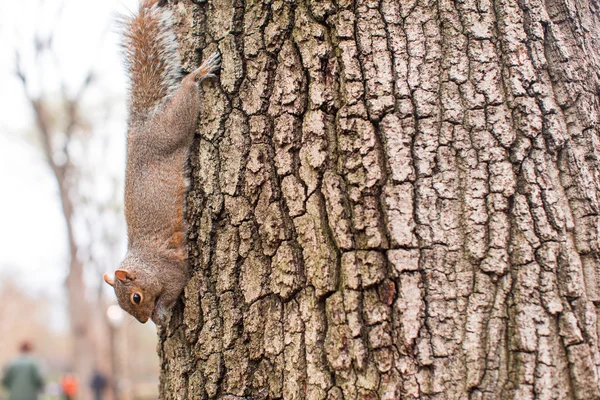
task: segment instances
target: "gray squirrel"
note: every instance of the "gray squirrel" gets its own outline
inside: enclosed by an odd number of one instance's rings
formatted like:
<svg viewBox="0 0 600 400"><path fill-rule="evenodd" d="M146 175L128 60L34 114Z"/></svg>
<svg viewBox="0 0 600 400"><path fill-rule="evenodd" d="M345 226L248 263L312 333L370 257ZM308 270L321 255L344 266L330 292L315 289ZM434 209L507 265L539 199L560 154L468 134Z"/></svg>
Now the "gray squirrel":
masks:
<svg viewBox="0 0 600 400"><path fill-rule="evenodd" d="M141 0L138 14L125 21L124 45L130 82L125 189L125 215L127 224L128 252L112 280L106 273L103 280L113 286L120 306L143 324L150 318L158 325L164 324L170 310L180 295L189 278L186 244L187 227L184 217L185 196L188 187L186 166L189 149L197 124L200 109L199 84L202 80L213 77L219 68L220 58L216 52L198 68L183 78L172 18L169 8L158 6L159 0Z"/></svg>

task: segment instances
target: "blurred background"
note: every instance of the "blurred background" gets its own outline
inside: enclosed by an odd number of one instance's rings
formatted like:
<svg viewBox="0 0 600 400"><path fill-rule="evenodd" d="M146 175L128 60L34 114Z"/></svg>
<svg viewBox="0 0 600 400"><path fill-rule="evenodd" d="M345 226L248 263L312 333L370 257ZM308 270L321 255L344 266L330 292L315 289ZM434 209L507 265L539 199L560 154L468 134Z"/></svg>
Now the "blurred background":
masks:
<svg viewBox="0 0 600 400"><path fill-rule="evenodd" d="M156 328L152 323L140 324L117 307L114 292L101 280L104 272L112 273L125 253L126 237L122 207L126 124L126 82L119 44L118 15L131 13L137 6L137 0L1 0L0 5L0 195L0 367L3 371L19 354L19 349L25 341L34 349L30 352L39 363L45 380L44 399L61 398L61 385L73 377L77 383L76 399L96 399L91 381L107 383L100 399L156 399L159 367L156 352ZM8 393L4 388L0 390L0 399L7 398Z"/></svg>

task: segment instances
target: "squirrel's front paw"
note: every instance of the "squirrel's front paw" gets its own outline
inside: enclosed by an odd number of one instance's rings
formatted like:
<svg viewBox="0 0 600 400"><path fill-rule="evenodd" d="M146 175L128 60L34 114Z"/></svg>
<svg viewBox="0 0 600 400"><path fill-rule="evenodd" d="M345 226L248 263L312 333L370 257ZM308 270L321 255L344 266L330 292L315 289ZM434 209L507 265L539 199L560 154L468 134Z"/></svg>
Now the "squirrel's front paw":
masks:
<svg viewBox="0 0 600 400"><path fill-rule="evenodd" d="M161 307L157 307L153 312L151 318L152 320L156 325L163 326L166 324L168 315L168 311Z"/></svg>
<svg viewBox="0 0 600 400"><path fill-rule="evenodd" d="M212 78L216 78L215 73L219 70L221 58L219 53L215 52L206 60L202 63L200 67L195 70L192 74L194 81L200 82L205 79Z"/></svg>

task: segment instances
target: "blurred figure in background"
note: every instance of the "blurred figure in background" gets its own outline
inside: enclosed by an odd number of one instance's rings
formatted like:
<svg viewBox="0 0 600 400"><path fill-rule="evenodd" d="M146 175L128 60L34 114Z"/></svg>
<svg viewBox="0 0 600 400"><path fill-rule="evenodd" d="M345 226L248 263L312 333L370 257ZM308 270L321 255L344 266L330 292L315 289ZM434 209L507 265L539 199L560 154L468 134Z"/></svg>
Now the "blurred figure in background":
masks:
<svg viewBox="0 0 600 400"><path fill-rule="evenodd" d="M90 386L94 394L96 400L100 400L103 398L103 394L107 386L107 380L105 376L99 371L95 370L90 383Z"/></svg>
<svg viewBox="0 0 600 400"><path fill-rule="evenodd" d="M23 341L20 346L20 355L7 366L1 383L10 391L9 400L38 400L38 393L42 390L44 383L43 378L38 364L31 354L33 347L28 341Z"/></svg>
<svg viewBox="0 0 600 400"><path fill-rule="evenodd" d="M60 382L61 389L65 400L70 400L74 399L78 391L78 382L76 377L72 373L68 373L61 377Z"/></svg>

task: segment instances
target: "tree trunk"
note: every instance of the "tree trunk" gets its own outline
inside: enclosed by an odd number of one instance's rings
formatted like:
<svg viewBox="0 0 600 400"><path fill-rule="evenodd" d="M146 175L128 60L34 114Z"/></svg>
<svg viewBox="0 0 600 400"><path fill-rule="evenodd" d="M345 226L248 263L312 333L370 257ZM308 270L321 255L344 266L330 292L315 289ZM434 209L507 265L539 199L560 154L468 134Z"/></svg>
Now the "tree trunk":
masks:
<svg viewBox="0 0 600 400"><path fill-rule="evenodd" d="M223 57L219 83L204 83L203 111L191 157L192 185L188 200L192 278L167 327L160 331L161 398L166 399L402 399L599 399L598 307L600 303L599 221L600 149L599 122L600 6L596 1L524 0L355 1L299 0L212 1L196 4L183 0L173 4L186 70L218 49Z"/></svg>
<svg viewBox="0 0 600 400"><path fill-rule="evenodd" d="M71 157L67 150L75 129L80 122L78 111L79 100L63 97L63 101L67 110L67 116L64 131L53 125L53 116L50 112L45 96L34 97L27 95L27 79L17 63L18 74L22 81L24 90L34 113L42 144L43 153L47 163L56 180L66 228L69 254L69 267L65 285L67 294L68 312L71 331L71 364L66 372L74 373L79 381L78 394L84 399L91 398L91 393L88 383L91 377L95 366L103 356L96 347L94 335L98 333L98 329L103 326L103 320L94 319L91 306L85 295L86 290L84 280L84 265L78 257L81 248L77 243L74 225L75 218L77 179ZM57 163L54 158L57 152L62 152L66 158L62 164ZM62 133L64 144L61 149L58 145L58 138ZM46 49L42 46L36 49L38 57Z"/></svg>
<svg viewBox="0 0 600 400"><path fill-rule="evenodd" d="M95 324L101 326L99 322L92 320L92 314L90 305L85 295L86 289L84 281L84 266L78 257L77 253L80 248L75 240L74 223L74 206L72 198L73 185L68 184L68 177L60 174L56 174L59 187L65 223L67 227L70 260L66 284L68 304L68 312L71 329L72 351L70 371L76 375L79 381L79 394L82 398L91 398L92 394L88 385L93 373L97 352L95 347L94 334L98 330L93 328Z"/></svg>

